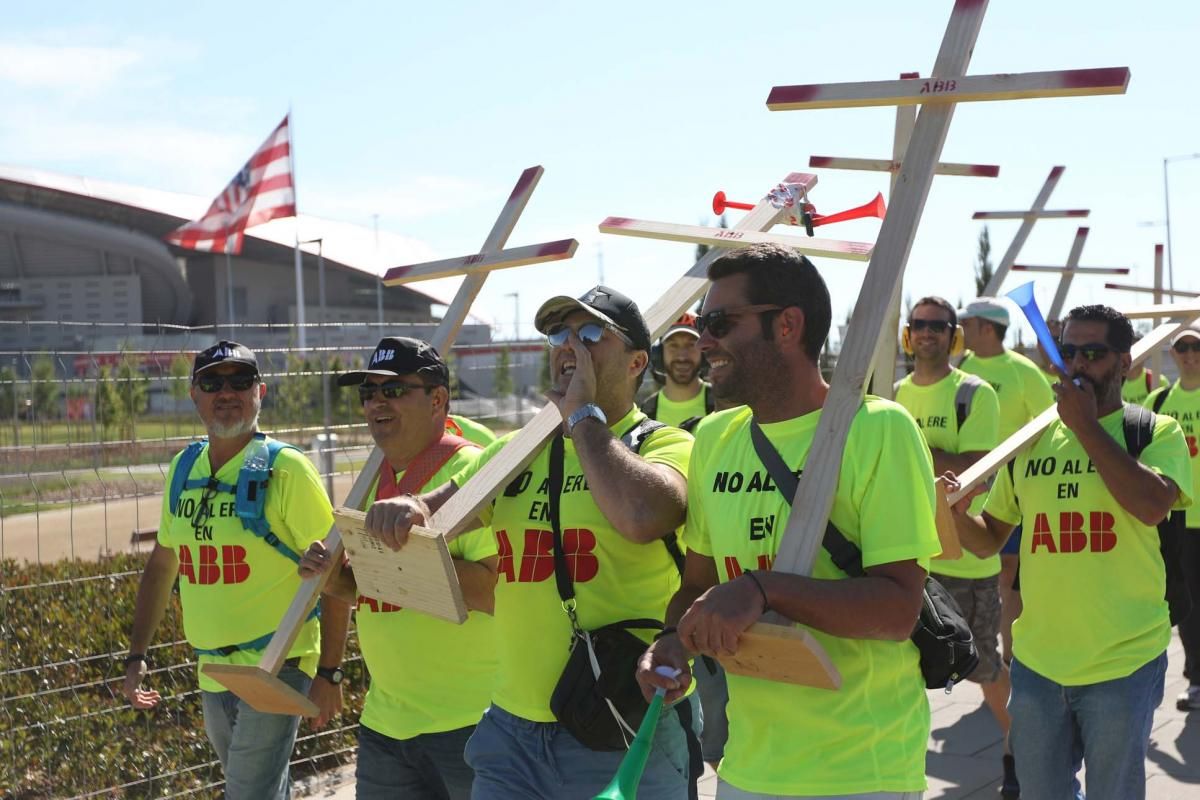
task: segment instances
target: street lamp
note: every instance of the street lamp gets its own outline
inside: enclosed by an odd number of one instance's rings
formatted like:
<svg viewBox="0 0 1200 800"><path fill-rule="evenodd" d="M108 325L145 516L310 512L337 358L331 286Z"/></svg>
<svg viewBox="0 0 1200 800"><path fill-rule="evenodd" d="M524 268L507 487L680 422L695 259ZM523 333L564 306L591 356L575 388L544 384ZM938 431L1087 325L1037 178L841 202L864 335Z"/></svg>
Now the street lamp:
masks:
<svg viewBox="0 0 1200 800"><path fill-rule="evenodd" d="M1166 219L1167 258L1169 289L1173 301L1175 298L1174 291L1172 246L1170 222L1168 169L1169 162L1200 159L1200 152L1182 155L1164 157L1163 162L1164 194L1164 200Z"/></svg>
<svg viewBox="0 0 1200 800"><path fill-rule="evenodd" d="M318 280L322 391L323 443L320 449L322 468L325 478L327 493L332 502L333 496L333 440L331 428L331 388L328 364L326 302L326 287L323 257L323 237L300 242L300 244L318 244Z"/></svg>

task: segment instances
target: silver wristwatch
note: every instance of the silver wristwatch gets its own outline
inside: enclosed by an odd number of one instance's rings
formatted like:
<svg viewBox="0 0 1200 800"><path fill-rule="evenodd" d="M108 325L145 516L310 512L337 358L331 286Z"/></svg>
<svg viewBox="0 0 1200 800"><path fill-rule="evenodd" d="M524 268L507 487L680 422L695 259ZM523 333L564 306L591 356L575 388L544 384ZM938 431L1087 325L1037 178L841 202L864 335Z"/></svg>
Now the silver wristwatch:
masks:
<svg viewBox="0 0 1200 800"><path fill-rule="evenodd" d="M597 418L603 425L607 426L607 419L603 411L595 403L588 403L578 409L570 415L567 420L567 430L570 434L576 425L583 420L590 417Z"/></svg>

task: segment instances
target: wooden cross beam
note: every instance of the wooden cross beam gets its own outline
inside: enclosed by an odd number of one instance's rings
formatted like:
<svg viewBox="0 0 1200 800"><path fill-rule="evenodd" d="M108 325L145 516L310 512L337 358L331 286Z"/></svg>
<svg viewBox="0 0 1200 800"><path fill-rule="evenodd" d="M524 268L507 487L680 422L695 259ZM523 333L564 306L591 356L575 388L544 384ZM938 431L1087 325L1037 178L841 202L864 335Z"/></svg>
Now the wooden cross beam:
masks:
<svg viewBox="0 0 1200 800"><path fill-rule="evenodd" d="M1081 209L1062 211L1045 211L1045 205L1065 170L1065 166L1054 166L1050 172L1030 209L1024 212L1008 211L991 212L985 211L973 213L972 219L1022 219L1021 225L984 290L982 294L986 296L996 296L1037 220L1045 218L1067 217L1074 218L1087 217L1090 211Z"/></svg>
<svg viewBox="0 0 1200 800"><path fill-rule="evenodd" d="M836 169L869 170L890 172L889 204L894 193L897 179L916 123L917 109L915 105L897 106L893 137L892 160L884 160L814 156L810 157L809 166ZM871 383L871 393L889 399L893 399L898 347L898 332L901 314L900 298L898 294L890 311L890 316L882 331L872 368L872 377L880 376ZM998 177L1000 167L995 165L938 163L935 168L935 174L981 177ZM919 72L901 73L901 80L919 80Z"/></svg>
<svg viewBox="0 0 1200 800"><path fill-rule="evenodd" d="M203 671L260 712L308 716L317 716L318 710L310 700L277 677L300 630L330 577L330 572L304 580L256 666L204 664ZM487 276L487 270L513 265L494 258L504 246L545 170L539 166L524 170L483 245L478 262L463 263L459 272L467 274L429 342L440 352L447 354ZM393 567L425 578L420 590L405 597L405 607L432 606L459 624L466 619L466 608L444 537L415 535L413 545L395 554ZM345 505L356 510L364 503L383 462L383 450L374 447L345 498ZM337 521L324 540L335 564L344 550ZM567 246L558 248L556 258L570 258L577 246L576 240L564 240ZM402 269L421 274L425 264ZM489 257L487 269L478 264ZM443 269L436 273L439 277L449 274ZM430 580L429 575L438 575L442 578ZM372 587L363 587L369 594Z"/></svg>
<svg viewBox="0 0 1200 800"><path fill-rule="evenodd" d="M1059 319L1065 305L1066 298L1075 274L1128 274L1131 270L1126 267L1079 267L1078 262L1090 231L1089 227L1079 227L1064 267L1056 267L1015 265L1011 268L1016 271L1060 273L1060 280L1054 298L1049 309L1047 318L1054 320Z"/></svg>
<svg viewBox="0 0 1200 800"><path fill-rule="evenodd" d="M1155 295L1154 301L1157 303L1161 302L1163 294L1170 294L1176 297L1189 298L1195 298L1200 297L1200 292L1196 291L1179 289L1169 290L1153 287L1143 287L1129 284L1111 283L1104 283L1105 288L1115 290L1136 293L1143 293Z"/></svg>
<svg viewBox="0 0 1200 800"><path fill-rule="evenodd" d="M885 218L855 310L847 336L792 505L806 513L791 514L772 568L804 575L810 574L826 525L836 489L849 427L860 406L881 329L900 287L905 266L955 108L954 101L963 93L970 99L984 99L977 93L961 91L972 82L964 78L987 5L986 0L956 0L932 73L933 77L914 92L914 81L898 81L892 94L881 93L879 83L856 89L842 83L830 90L810 86L797 106L794 91L787 107L880 104L884 98L903 103L936 96L939 101L922 109L900 171L896 195ZM1086 81L1086 93L1106 93L1123 90L1129 74L1123 69L1106 79ZM1038 93L1038 97L1064 93L1047 89ZM1034 96L1033 90L1007 96ZM779 94L773 92L772 100L782 102Z"/></svg>
<svg viewBox="0 0 1200 800"><path fill-rule="evenodd" d="M1162 304L1164 293L1171 295L1172 302L1178 297L1191 298L1200 298L1200 292L1175 289L1163 290L1163 244L1156 244L1154 252L1154 287L1141 287L1133 285L1114 283L1106 283L1105 288L1114 290L1152 294L1154 305ZM1163 352L1161 347L1154 350L1152 357L1151 369L1154 375L1162 375ZM1161 319L1154 317L1152 324L1155 328L1161 323Z"/></svg>
<svg viewBox="0 0 1200 800"><path fill-rule="evenodd" d="M772 243L788 247L806 255L865 262L870 259L873 245L866 243L803 237L733 229L636 220L623 217L608 217L600 223L599 229L602 233L694 243L725 249L731 249L755 244Z"/></svg>

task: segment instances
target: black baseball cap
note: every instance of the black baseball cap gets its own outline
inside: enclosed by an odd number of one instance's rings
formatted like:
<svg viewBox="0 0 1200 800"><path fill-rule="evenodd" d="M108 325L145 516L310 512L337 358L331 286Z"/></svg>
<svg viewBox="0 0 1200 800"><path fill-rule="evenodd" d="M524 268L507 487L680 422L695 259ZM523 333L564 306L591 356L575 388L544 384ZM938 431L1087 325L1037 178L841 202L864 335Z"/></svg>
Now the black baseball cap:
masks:
<svg viewBox="0 0 1200 800"><path fill-rule="evenodd" d="M223 364L234 364L249 367L255 375L259 374L258 362L252 351L244 345L232 341L222 340L199 353L195 356L192 374L193 379L204 370Z"/></svg>
<svg viewBox="0 0 1200 800"><path fill-rule="evenodd" d="M547 335L551 327L559 323L573 311L582 311L595 318L611 325L629 338L635 348L647 351L651 349L650 334L642 314L634 301L613 289L601 285L591 289L578 299L566 296L556 296L543 303L535 317L535 329Z"/></svg>
<svg viewBox="0 0 1200 800"><path fill-rule="evenodd" d="M366 369L352 371L339 376L336 382L340 387L361 384L367 375L392 376L418 374L427 378L432 385L449 385L449 369L435 347L421 340L404 337L386 337L381 339L371 356Z"/></svg>

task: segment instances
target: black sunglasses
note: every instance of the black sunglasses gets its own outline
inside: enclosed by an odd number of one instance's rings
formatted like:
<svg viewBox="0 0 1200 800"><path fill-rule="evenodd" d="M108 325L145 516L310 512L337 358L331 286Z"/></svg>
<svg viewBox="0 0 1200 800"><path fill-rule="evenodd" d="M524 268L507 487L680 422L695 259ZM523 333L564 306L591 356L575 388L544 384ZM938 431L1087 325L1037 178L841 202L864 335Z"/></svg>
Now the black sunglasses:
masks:
<svg viewBox="0 0 1200 800"><path fill-rule="evenodd" d="M577 337L585 344L595 344L601 341L605 329L610 330L627 345L632 346L632 342L624 333L612 326L596 322L587 322L574 331ZM550 345L554 347L561 347L566 343L572 330L568 325L560 324L552 327L548 332L547 337Z"/></svg>
<svg viewBox="0 0 1200 800"><path fill-rule="evenodd" d="M1081 354L1086 361L1093 362L1097 361L1103 358L1113 350L1106 344L1100 343L1092 343L1081 345L1065 344L1060 344L1060 351L1064 361L1068 363L1074 360L1076 354Z"/></svg>
<svg viewBox="0 0 1200 800"><path fill-rule="evenodd" d="M733 318L745 314L753 314L758 315L769 312L783 310L782 306L770 304L757 304L710 311L696 317L695 328L702 334L707 331L713 338L720 339L727 335L732 329L734 325Z"/></svg>
<svg viewBox="0 0 1200 800"><path fill-rule="evenodd" d="M203 392L213 394L221 391L227 385L234 391L243 392L252 388L259 379L259 375L239 373L231 375L201 375L194 380L194 384Z"/></svg>
<svg viewBox="0 0 1200 800"><path fill-rule="evenodd" d="M386 399L397 399L412 391L425 390L427 394L433 387L423 384L410 384L399 381L390 381L380 384L362 384L357 387L360 401L364 403L370 402L379 391Z"/></svg>
<svg viewBox="0 0 1200 800"><path fill-rule="evenodd" d="M1190 343L1186 340L1182 340L1175 343L1172 347L1174 351L1181 354L1189 352L1200 352L1200 340L1193 339Z"/></svg>
<svg viewBox="0 0 1200 800"><path fill-rule="evenodd" d="M921 331L927 329L936 334L942 334L949 330L951 326L950 322L942 320L913 319L907 324L911 331Z"/></svg>

